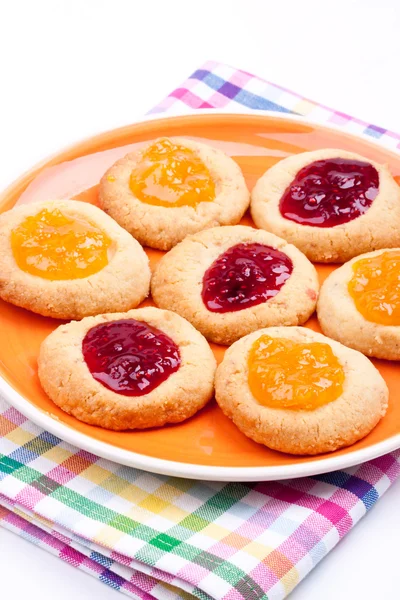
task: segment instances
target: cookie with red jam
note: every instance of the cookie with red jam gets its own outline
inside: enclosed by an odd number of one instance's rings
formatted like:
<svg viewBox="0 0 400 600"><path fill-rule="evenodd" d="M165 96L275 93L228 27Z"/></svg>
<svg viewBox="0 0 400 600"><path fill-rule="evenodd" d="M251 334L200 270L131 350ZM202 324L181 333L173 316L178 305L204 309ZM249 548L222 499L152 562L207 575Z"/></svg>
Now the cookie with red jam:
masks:
<svg viewBox="0 0 400 600"><path fill-rule="evenodd" d="M282 237L300 249L311 261L329 263L344 262L359 254L379 249L400 246L400 189L390 172L388 166L379 164L357 154L337 149L323 149L294 155L282 160L272 167L257 181L251 196L251 214L257 226Z"/></svg>
<svg viewBox="0 0 400 600"><path fill-rule="evenodd" d="M247 436L257 442L278 451L300 455L313 455L333 451L352 444L364 437L374 428L387 411L388 401L388 389L384 380L371 361L362 354L307 328L299 327L275 327L260 330L242 338L229 348L217 370L215 385L216 400L224 413Z"/></svg>
<svg viewBox="0 0 400 600"><path fill-rule="evenodd" d="M186 236L211 227L238 223L249 206L250 198L242 172L234 160L216 148L184 138L162 138L149 143L143 148L129 154L115 163L101 179L99 193L100 206L143 245L162 250L169 250Z"/></svg>
<svg viewBox="0 0 400 600"><path fill-rule="evenodd" d="M151 307L120 313L100 315L60 326L45 339L41 346L38 361L38 373L42 387L54 403L67 413L86 423L114 430L141 429L162 426L168 423L178 423L192 416L210 400L213 394L216 363L213 353L203 336L187 321L174 313Z"/></svg>
<svg viewBox="0 0 400 600"><path fill-rule="evenodd" d="M229 345L241 337L257 329L268 326L303 324L315 310L319 286L315 268L299 250L271 233L244 226L227 226L207 230L188 237L164 256L158 264L152 278L151 289L153 298L158 307L175 311L189 321L208 339L216 343Z"/></svg>

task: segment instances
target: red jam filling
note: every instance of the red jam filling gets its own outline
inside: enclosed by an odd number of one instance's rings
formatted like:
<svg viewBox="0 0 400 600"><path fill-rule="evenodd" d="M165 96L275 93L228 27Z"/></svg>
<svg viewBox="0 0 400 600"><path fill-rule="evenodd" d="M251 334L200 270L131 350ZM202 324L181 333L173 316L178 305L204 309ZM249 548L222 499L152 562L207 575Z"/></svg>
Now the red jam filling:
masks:
<svg viewBox="0 0 400 600"><path fill-rule="evenodd" d="M173 373L178 370L181 363L179 348L169 337L159 330L145 323L131 319L125 319L97 325L88 331L82 343L82 350L85 361L93 377L106 387L114 392L128 396L141 396L147 394L156 388Z"/></svg>
<svg viewBox="0 0 400 600"><path fill-rule="evenodd" d="M337 158L314 162L301 169L283 195L280 202L280 212L285 218L296 222L300 224L319 227L331 227L349 222L364 214L368 209L379 192L379 175L375 167L366 162Z"/></svg>
<svg viewBox="0 0 400 600"><path fill-rule="evenodd" d="M293 271L293 263L287 255L271 247L257 243L243 243L232 247L218 257L205 273L203 278L202 297L204 304L210 312L222 313L236 311L260 304L276 296Z"/></svg>

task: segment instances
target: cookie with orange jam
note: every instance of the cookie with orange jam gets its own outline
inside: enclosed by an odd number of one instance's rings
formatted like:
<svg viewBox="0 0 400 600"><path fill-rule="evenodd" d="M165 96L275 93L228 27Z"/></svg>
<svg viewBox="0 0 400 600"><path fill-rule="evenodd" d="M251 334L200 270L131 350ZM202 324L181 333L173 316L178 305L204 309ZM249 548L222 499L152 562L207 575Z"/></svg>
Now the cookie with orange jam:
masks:
<svg viewBox="0 0 400 600"><path fill-rule="evenodd" d="M320 299L318 303L318 318L324 333L346 345L360 351L369 356L390 360L400 360L400 248L381 250L361 255L346 263L329 275L322 286Z"/></svg>
<svg viewBox="0 0 400 600"><path fill-rule="evenodd" d="M212 342L228 345L254 330L269 326L286 325L298 325L304 323L315 310L319 287L316 269L299 250L282 239L268 232L239 225L213 228L188 237L166 254L158 264L153 275L151 285L152 296L158 307L175 311L188 320Z"/></svg>
<svg viewBox="0 0 400 600"><path fill-rule="evenodd" d="M239 340L228 349L222 362L218 368L215 381L217 402L223 411L246 436L275 450L292 454L305 454L312 455L333 451L356 442L368 434L385 414L388 406L388 391L385 381L369 359L362 354L307 328L295 327L274 327L257 331Z"/></svg>
<svg viewBox="0 0 400 600"><path fill-rule="evenodd" d="M249 193L240 168L233 160L221 151L205 144L182 138L161 138L148 144L142 149L129 154L115 163L101 179L99 192L100 206L143 245L162 250L169 250L186 236L211 227L238 223L249 205Z"/></svg>
<svg viewBox="0 0 400 600"><path fill-rule="evenodd" d="M60 326L45 339L41 346L38 361L38 374L42 387L54 403L67 413L86 423L113 430L140 429L162 426L168 423L178 423L192 416L210 400L213 394L216 363L214 356L204 337L182 318L171 312L151 307L120 313L108 314L89 317Z"/></svg>
<svg viewBox="0 0 400 600"><path fill-rule="evenodd" d="M298 247L311 261L329 263L342 263L359 254L383 248L400 246L400 189L386 165L382 165L356 154L338 149L322 149L293 155L280 161L266 172L257 182L252 192L251 211L254 222L259 227L276 234Z"/></svg>
<svg viewBox="0 0 400 600"><path fill-rule="evenodd" d="M149 293L150 271L147 256L138 242L112 219L97 207L83 202L68 200L57 200L22 205L0 215L0 299L48 317L67 319L78 319L103 312L121 311L136 307Z"/></svg>

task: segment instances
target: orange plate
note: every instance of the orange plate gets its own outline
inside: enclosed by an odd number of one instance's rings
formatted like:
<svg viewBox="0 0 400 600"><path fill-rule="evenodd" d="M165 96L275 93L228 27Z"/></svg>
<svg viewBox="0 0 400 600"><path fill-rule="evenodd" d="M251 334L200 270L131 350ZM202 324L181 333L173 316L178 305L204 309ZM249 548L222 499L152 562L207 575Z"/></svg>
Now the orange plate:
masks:
<svg viewBox="0 0 400 600"><path fill-rule="evenodd" d="M400 446L400 384L398 363L374 361L389 385L390 403L387 415L368 436L353 446L328 455L313 457L297 457L269 450L245 437L222 413L214 401L185 423L147 431L115 432L88 425L63 412L42 392L37 375L37 358L40 342L61 322L42 317L0 301L0 390L9 401L27 416L69 442L116 461L152 471L181 476L225 480L249 480L293 477L341 468L375 457ZM297 118L274 116L270 114L225 115L212 113L148 120L97 136L62 152L22 177L2 195L0 211L10 209L16 204L58 198L73 198L97 204L97 182L108 167L127 152L159 136L185 136L218 147L233 157L243 170L249 189L267 168L289 155L325 147L341 148L359 153L379 162L386 162L400 182L400 157L362 138L352 136L341 131L307 123ZM317 266L321 282L333 267ZM161 252L148 250L152 266L160 259ZM225 348L212 345L218 361L222 359ZM317 321L314 316L306 325L318 331ZM242 222L251 225L251 220L247 215Z"/></svg>

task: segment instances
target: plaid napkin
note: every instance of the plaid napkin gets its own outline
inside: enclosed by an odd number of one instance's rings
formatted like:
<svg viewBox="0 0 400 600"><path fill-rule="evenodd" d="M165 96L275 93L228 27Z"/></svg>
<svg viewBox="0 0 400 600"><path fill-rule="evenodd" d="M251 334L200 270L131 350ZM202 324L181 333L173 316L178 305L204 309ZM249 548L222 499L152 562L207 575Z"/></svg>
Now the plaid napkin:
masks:
<svg viewBox="0 0 400 600"><path fill-rule="evenodd" d="M0 399L0 524L112 587L136 599L188 600L194 596L203 600L276 600L284 598L363 516L398 476L400 471L400 450L357 467L319 476L287 481L250 484L199 482L155 475L112 463L70 445L38 427ZM400 148L400 136L319 105L249 74L214 62L208 62L150 112L181 113L194 108L222 108L233 112L260 109L299 113L319 122L336 124L351 132L365 134L392 148Z"/></svg>

